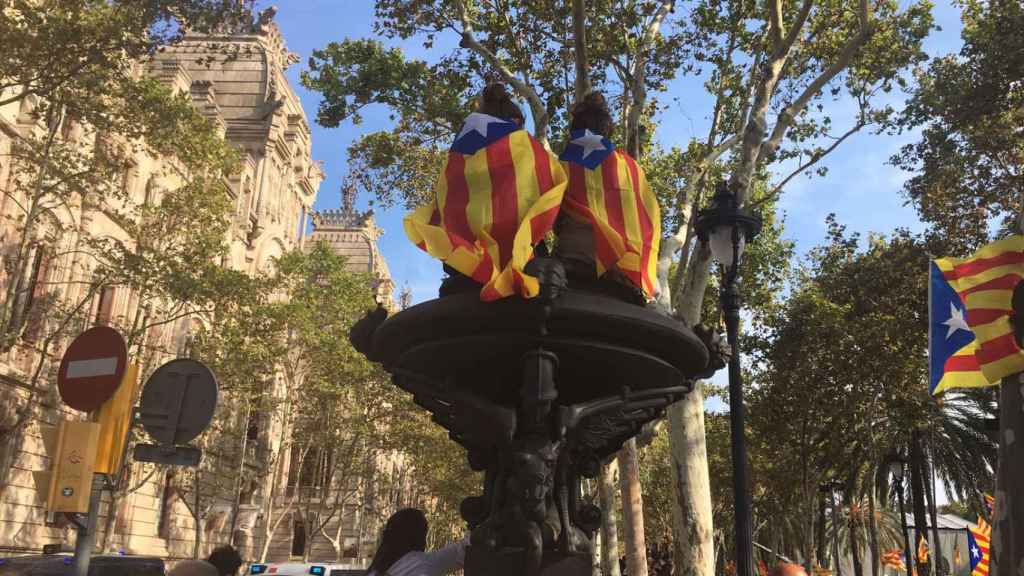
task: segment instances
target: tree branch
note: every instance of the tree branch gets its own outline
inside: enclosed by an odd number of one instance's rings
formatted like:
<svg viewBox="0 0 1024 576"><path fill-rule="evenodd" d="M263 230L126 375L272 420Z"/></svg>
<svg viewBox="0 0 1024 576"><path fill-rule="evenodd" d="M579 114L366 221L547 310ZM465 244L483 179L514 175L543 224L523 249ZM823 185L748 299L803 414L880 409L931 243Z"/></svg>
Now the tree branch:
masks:
<svg viewBox="0 0 1024 576"><path fill-rule="evenodd" d="M483 58L502 76L503 80L512 86L522 97L526 98L530 106L534 124L534 135L545 147L549 146L547 133L549 120L545 105L535 90L529 84L515 76L511 69L501 62L497 55L483 45L475 38L473 25L466 9L465 0L457 0L455 4L462 25L460 46L475 52Z"/></svg>
<svg viewBox="0 0 1024 576"><path fill-rule="evenodd" d="M820 92L822 88L843 70L848 67L853 58L870 37L874 30L874 25L869 21L862 21L860 29L856 35L849 39L837 59L805 88L798 98L784 108L780 114L769 138L764 144L761 154L765 158L771 156L779 146L788 129L814 96ZM861 0L862 7L867 0Z"/></svg>
<svg viewBox="0 0 1024 576"><path fill-rule="evenodd" d="M783 12L782 0L772 0L768 8L769 12L769 30L772 43L773 51L779 53L783 46L783 42L784 28L782 12Z"/></svg>
<svg viewBox="0 0 1024 576"><path fill-rule="evenodd" d="M815 0L804 0L793 23L781 44L781 47L788 52L795 43L809 15L811 9Z"/></svg>
<svg viewBox="0 0 1024 576"><path fill-rule="evenodd" d="M776 198L790 181L798 175L814 165L827 155L833 151L845 140L850 136L862 129L866 124L864 120L860 120L838 138L827 148L811 155L810 159L793 171L774 187L768 194L751 205L755 207L762 205Z"/></svg>
<svg viewBox="0 0 1024 576"><path fill-rule="evenodd" d="M589 78L589 68L586 45L586 11L585 0L573 0L573 25L576 75L575 82L575 101L580 102L591 89Z"/></svg>

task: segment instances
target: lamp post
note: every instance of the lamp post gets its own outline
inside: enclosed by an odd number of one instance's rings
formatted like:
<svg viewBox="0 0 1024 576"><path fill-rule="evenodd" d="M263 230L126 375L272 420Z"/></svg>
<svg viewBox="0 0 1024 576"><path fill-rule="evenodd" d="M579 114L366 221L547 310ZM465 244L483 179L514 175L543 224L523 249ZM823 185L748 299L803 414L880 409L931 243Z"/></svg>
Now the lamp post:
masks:
<svg viewBox="0 0 1024 576"><path fill-rule="evenodd" d="M886 459L886 464L888 468L888 472L893 476L896 482L898 502L902 529L905 543L904 547L905 561L908 575L913 573L913 559L911 551L909 533L906 521L904 497L904 488L903 483L906 461L899 453L892 453Z"/></svg>
<svg viewBox="0 0 1024 576"><path fill-rule="evenodd" d="M695 226L698 238L709 243L713 257L721 264L724 272L724 282L721 293L721 301L731 353L728 369L730 406L731 448L735 510L736 576L753 576L751 500L747 475L747 456L744 423L745 418L738 338L740 302L737 280L738 270L745 244L761 230L761 219L740 209L736 197L725 182L719 182L711 206L699 213Z"/></svg>

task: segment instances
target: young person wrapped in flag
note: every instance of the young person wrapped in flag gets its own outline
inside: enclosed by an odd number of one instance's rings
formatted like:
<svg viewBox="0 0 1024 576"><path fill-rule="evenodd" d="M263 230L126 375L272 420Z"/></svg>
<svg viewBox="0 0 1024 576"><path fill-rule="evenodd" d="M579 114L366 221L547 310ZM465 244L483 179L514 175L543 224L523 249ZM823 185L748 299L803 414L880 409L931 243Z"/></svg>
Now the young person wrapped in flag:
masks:
<svg viewBox="0 0 1024 576"><path fill-rule="evenodd" d="M656 269L661 232L661 218L657 200L647 183L643 170L629 154L615 148L607 136L612 133L613 122L604 98L600 93L590 93L571 110L570 139L559 159L563 162L569 181L556 229L558 236L556 252L568 266L571 280L575 268L640 291L636 299L640 304L656 295Z"/></svg>
<svg viewBox="0 0 1024 576"><path fill-rule="evenodd" d="M512 100L503 84L495 83L485 88L477 111L468 116L452 147L435 188L435 200L407 216L404 222L406 234L415 244L448 267L482 285L481 300L491 301L514 295L530 298L539 294L538 280L524 272L524 267L533 255L533 248L553 226L561 205L566 185L566 175L554 156L523 129L524 115Z"/></svg>

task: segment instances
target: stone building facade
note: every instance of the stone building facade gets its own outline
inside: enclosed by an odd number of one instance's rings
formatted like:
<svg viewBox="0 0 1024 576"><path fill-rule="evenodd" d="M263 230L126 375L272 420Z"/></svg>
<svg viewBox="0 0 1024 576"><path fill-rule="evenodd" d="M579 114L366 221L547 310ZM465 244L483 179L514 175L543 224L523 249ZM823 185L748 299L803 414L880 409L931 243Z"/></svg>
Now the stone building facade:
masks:
<svg viewBox="0 0 1024 576"><path fill-rule="evenodd" d="M298 58L288 51L279 30L268 17L251 27L228 30L217 36L190 36L140 66L140 72L150 74L190 97L196 108L219 127L228 141L242 152L242 170L227 182L236 209L227 235L231 252L221 265L252 274L266 273L275 257L301 244L323 176L322 167L312 159L310 124L284 73ZM65 410L57 398L54 381L64 343L54 343L48 354L40 351L39 343L25 339L0 356L0 448L0 470L4 475L0 490L0 555L39 552L44 544L62 543L66 549L73 546L74 530L46 517L31 474L47 466L38 426L82 415ZM53 242L54 259L25 271L0 269L0 287L6 289L19 280L32 282L28 294L71 302L84 296L82 308L69 332L74 334L94 324L132 318L139 310L138 296L123 288L103 289L89 298L90 263L73 249L81 237L126 237L119 225L102 212L70 203L52 210L53 229L41 232L33 242ZM99 523L106 550L175 558L192 557L196 522L173 485L174 470L137 468L128 480L138 486L112 508L105 498ZM0 107L0 248L8 253L18 238L14 208L23 196L15 166L6 160L20 139L42 127L32 113L33 100L25 99ZM260 543L253 535L260 520L253 504L268 487L243 484L242 512L232 518L233 501L214 502L202 515L203 551L234 539L245 544L243 553L251 559ZM135 199L174 185L164 177L167 160L139 152L124 177L123 187ZM191 326L187 319L155 328L146 337L161 345L163 359L181 354ZM248 452L279 450L285 433L270 422L249 445ZM3 429L18 420L18 410L30 397L35 398L27 425L10 434ZM210 58L213 44L232 48L233 58ZM39 389L31 389L32 374L38 367L43 375ZM74 138L80 131L70 124L59 137ZM75 145L94 146L95 142L83 141Z"/></svg>

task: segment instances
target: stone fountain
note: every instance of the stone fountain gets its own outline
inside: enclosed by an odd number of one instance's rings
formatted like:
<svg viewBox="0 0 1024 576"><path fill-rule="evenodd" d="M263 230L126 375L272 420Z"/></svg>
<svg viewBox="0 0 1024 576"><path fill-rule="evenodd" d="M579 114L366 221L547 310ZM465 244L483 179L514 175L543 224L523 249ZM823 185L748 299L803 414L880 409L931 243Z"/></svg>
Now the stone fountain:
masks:
<svg viewBox="0 0 1024 576"><path fill-rule="evenodd" d="M532 300L515 297L493 302L480 302L478 285L457 274L445 280L439 297L389 316L380 308L353 327L352 340L358 350L384 366L397 386L413 394L415 402L432 413L434 422L448 430L451 438L465 449L470 467L485 474L481 493L464 498L460 511L471 532L465 572L469 576L591 575L592 538L601 525L602 510L582 500L581 479L597 477L600 467L647 424L663 416L667 406L690 392L695 378L705 377L724 365L721 342L700 327L695 331L654 308L626 297L610 283L569 277L561 260L545 256L532 259L526 271L540 279L542 293Z"/></svg>

